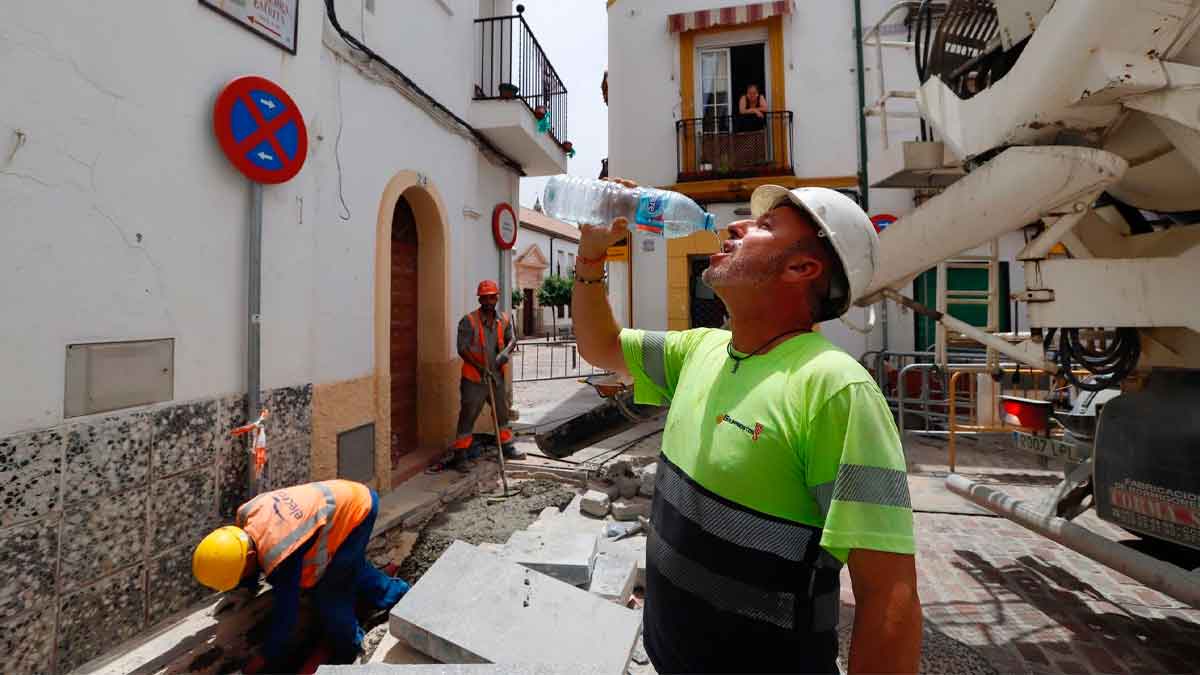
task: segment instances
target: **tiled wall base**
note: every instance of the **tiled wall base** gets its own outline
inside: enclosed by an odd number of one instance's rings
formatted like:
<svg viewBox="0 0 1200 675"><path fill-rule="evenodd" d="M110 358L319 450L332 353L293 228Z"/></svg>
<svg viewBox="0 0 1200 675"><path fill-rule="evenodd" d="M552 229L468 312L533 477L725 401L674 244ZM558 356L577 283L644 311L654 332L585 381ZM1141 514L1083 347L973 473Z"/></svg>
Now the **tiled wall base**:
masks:
<svg viewBox="0 0 1200 675"><path fill-rule="evenodd" d="M209 593L191 577L191 554L196 543L211 528L231 521L237 506L246 499L246 438L232 439L228 431L244 422L244 396L235 395L74 419L63 426L0 438L0 646L5 673L66 673L204 598ZM264 405L271 410L265 490L309 481L312 386L306 385L264 392Z"/></svg>

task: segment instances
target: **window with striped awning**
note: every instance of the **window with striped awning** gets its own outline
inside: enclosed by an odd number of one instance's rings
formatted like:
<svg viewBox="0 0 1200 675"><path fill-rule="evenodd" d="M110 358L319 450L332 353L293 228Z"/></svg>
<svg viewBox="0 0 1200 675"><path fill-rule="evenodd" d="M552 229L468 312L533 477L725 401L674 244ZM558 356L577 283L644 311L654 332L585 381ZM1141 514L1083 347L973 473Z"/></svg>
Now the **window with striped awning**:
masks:
<svg viewBox="0 0 1200 675"><path fill-rule="evenodd" d="M790 14L793 9L793 0L776 0L771 2L752 3L736 6L673 14L668 16L668 28L671 33L711 28L719 26L732 26L756 22L775 16Z"/></svg>

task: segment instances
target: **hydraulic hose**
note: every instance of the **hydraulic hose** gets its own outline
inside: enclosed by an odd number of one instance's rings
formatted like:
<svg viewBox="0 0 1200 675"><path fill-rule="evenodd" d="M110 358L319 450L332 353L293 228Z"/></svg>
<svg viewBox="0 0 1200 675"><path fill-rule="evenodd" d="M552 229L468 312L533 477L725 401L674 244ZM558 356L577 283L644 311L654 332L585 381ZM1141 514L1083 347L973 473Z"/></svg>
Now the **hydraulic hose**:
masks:
<svg viewBox="0 0 1200 675"><path fill-rule="evenodd" d="M1097 392L1111 387L1131 374L1139 361L1141 345L1138 331L1133 328L1117 328L1106 344L1096 350L1088 346L1080 340L1078 328L1049 329L1044 344L1053 344L1054 332L1059 331L1057 358L1063 376L1074 386L1082 390ZM1079 379L1073 372L1076 363L1094 376L1094 381L1089 382Z"/></svg>

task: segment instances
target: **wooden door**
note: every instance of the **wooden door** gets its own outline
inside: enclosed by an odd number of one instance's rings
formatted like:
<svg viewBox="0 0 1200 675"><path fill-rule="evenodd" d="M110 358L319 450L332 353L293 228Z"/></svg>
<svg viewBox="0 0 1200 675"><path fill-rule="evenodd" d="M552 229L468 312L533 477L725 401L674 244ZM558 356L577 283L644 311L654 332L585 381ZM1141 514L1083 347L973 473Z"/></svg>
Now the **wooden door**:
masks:
<svg viewBox="0 0 1200 675"><path fill-rule="evenodd" d="M536 331L535 318L535 297L533 289L529 288L523 290L524 296L522 306L522 310L523 326L522 335L526 337L534 335Z"/></svg>
<svg viewBox="0 0 1200 675"><path fill-rule="evenodd" d="M391 412L391 459L394 467L401 456L417 448L417 382L418 256L418 245L415 218L407 200L401 197L394 212L391 249L390 374Z"/></svg>

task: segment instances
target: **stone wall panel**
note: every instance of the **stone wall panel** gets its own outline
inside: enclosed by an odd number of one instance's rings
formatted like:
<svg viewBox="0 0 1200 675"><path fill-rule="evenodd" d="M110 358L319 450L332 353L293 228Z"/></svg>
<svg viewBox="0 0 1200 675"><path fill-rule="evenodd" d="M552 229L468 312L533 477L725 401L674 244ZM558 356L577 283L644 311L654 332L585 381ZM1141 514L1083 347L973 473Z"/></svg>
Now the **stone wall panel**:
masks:
<svg viewBox="0 0 1200 675"><path fill-rule="evenodd" d="M153 418L153 474L155 478L171 475L200 466L211 466L216 454L216 437L218 432L219 414L218 401L214 399L165 408L156 412Z"/></svg>
<svg viewBox="0 0 1200 675"><path fill-rule="evenodd" d="M6 675L42 675L52 671L53 637L55 626L55 608L51 606L39 608L0 623L0 662Z"/></svg>
<svg viewBox="0 0 1200 675"><path fill-rule="evenodd" d="M108 416L71 424L67 429L65 436L66 473L64 485L64 503L68 505L92 498L124 491L132 487L143 486L148 482L150 459L151 429L149 413L139 412L130 414Z"/></svg>
<svg viewBox="0 0 1200 675"><path fill-rule="evenodd" d="M151 550L155 552L185 544L193 545L218 523L215 498L214 471L210 469L203 469L171 478L155 481L152 492L153 496L151 512Z"/></svg>
<svg viewBox="0 0 1200 675"><path fill-rule="evenodd" d="M153 625L188 607L201 601L214 593L196 581L192 573L192 556L195 546L193 542L178 547L151 561L148 570L149 625Z"/></svg>
<svg viewBox="0 0 1200 675"><path fill-rule="evenodd" d="M56 521L36 521L0 531L0 591L0 618L12 616L39 605L52 604L55 588L55 572L58 550L58 531Z"/></svg>
<svg viewBox="0 0 1200 675"><path fill-rule="evenodd" d="M144 566L140 565L102 580L61 599L57 648L57 671L64 673L115 648L122 642L136 635L145 627L146 609L146 578Z"/></svg>
<svg viewBox="0 0 1200 675"><path fill-rule="evenodd" d="M121 568L141 562L147 553L147 510L148 490L142 488L128 491L70 507L64 513L62 529L62 561L59 575L63 585L62 590L67 591L86 585Z"/></svg>
<svg viewBox="0 0 1200 675"><path fill-rule="evenodd" d="M27 432L0 439L0 527L56 512L61 502L60 488L63 459L63 436L60 430L51 430Z"/></svg>

